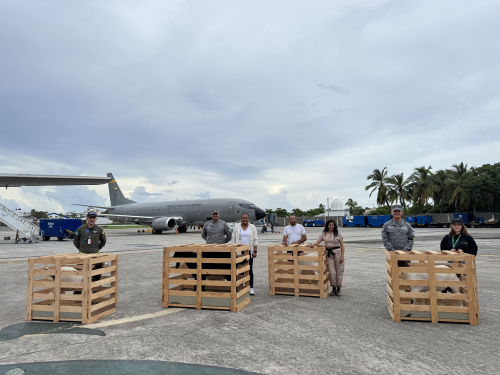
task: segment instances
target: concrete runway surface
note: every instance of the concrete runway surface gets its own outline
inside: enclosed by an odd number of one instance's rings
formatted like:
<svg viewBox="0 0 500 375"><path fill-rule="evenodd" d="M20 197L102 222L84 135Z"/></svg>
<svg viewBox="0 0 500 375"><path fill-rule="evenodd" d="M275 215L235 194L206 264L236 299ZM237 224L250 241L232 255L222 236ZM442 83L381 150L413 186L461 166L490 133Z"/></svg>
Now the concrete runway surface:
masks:
<svg viewBox="0 0 500 375"><path fill-rule="evenodd" d="M259 254L254 263L256 295L251 298L251 303L238 313L222 311L173 308L163 309L161 302L162 247L176 244L203 243L200 231L189 231L183 235L139 233L133 229L106 229L108 242L103 252L119 253L119 303L117 312L94 324L82 327L102 331L106 335L62 334L42 329L36 334L31 326L18 325L24 322L26 302L27 258L55 254L74 253L75 249L70 240L26 244L3 240L4 235L14 237L13 231L0 230L0 272L2 284L0 302L0 375L62 373L69 368L87 369L85 373L178 373L201 374L222 373L222 367L227 373L296 374L365 374L377 372L387 374L497 374L500 363L500 297L499 279L500 255L499 249L500 229L470 229L478 244L477 271L481 315L478 327L465 324L414 322L393 323L387 310L384 250L378 228L340 228L346 243L346 265L342 297L317 298L269 295L267 269L267 247L280 242L283 234L260 234ZM415 250L439 250L439 242L448 229L416 229ZM306 228L310 244L318 238L321 228ZM16 324L26 330L16 335L6 336L7 329ZM182 364L214 366L186 366Z"/></svg>

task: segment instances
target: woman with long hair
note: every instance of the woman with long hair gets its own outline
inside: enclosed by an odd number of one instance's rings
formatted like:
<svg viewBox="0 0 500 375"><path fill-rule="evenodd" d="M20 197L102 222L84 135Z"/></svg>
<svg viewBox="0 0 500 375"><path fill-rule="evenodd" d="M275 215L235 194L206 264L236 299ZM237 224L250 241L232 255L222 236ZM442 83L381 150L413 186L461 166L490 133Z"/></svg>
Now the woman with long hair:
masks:
<svg viewBox="0 0 500 375"><path fill-rule="evenodd" d="M338 232L337 225L334 220L328 220L325 225L324 229L317 241L309 247L313 247L318 245L324 241L326 249L328 252L327 258L329 271L329 278L332 289L330 296L341 296L341 290L344 271L344 256L345 250L342 235Z"/></svg>
<svg viewBox="0 0 500 375"><path fill-rule="evenodd" d="M465 253L470 254L476 256L478 249L477 245L472 237L468 232L466 228L461 219L453 219L450 226L450 230L449 234L445 235L440 244L441 251L445 250L449 250L453 252L460 253Z"/></svg>
<svg viewBox="0 0 500 375"><path fill-rule="evenodd" d="M236 223L232 233L231 244L238 244L249 245L249 249L250 257L249 262L250 268L249 272L250 280L249 279L250 287L250 295L255 295L254 290L253 261L257 255L258 241L258 236L256 228L253 224L249 223L249 216L246 212L241 215L241 223Z"/></svg>

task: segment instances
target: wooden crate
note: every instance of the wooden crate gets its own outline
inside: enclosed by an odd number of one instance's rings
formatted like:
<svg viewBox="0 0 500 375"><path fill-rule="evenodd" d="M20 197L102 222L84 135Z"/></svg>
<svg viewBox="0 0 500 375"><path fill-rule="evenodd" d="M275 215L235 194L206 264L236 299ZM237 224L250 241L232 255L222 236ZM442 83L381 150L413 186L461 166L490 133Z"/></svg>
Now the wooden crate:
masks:
<svg viewBox="0 0 500 375"><path fill-rule="evenodd" d="M280 294L284 294L298 296L313 296L324 298L328 295L330 284L328 278L327 254L325 246L316 246L312 248L302 245L295 245L287 246L279 244L268 248L269 288L271 295ZM299 264L299 261L318 261L317 265L305 265ZM306 254L314 254L310 257Z"/></svg>
<svg viewBox="0 0 500 375"><path fill-rule="evenodd" d="M79 254L63 254L28 259L28 278L27 309L26 320L50 320L54 322L65 321L75 321L84 324L92 323L116 311L118 296L118 256L107 254L91 254L87 255ZM65 276L78 276L83 278L80 282L73 282L64 281ZM94 270L95 264L107 262L107 267ZM77 271L69 271L61 270L61 267L73 267ZM101 280L92 282L92 276L101 275Z"/></svg>
<svg viewBox="0 0 500 375"><path fill-rule="evenodd" d="M440 252L428 251L424 252L414 251L409 252L399 251L386 251L387 285L388 294L387 299L389 304L388 309L393 321L410 320L430 321L434 323L443 322L456 322L467 323L477 326L479 317L478 293L475 260L475 256L468 254L458 254L447 251ZM453 274L460 275L459 280L451 281L436 280L436 274ZM459 287L459 293L443 293L436 291L436 287ZM405 276L410 273L422 274L422 280L407 280ZM411 292L411 285L428 287L429 291L417 292ZM398 265L398 261L412 261L408 267ZM446 265L452 268L435 267L441 265Z"/></svg>
<svg viewBox="0 0 500 375"><path fill-rule="evenodd" d="M228 244L220 245L199 245L189 244L169 247L164 247L162 300L164 308L173 307L190 307L198 309L205 308L227 310L237 312L250 303L250 292L249 277L250 264L243 262L250 260L249 245L232 245ZM228 269L213 269L219 265L223 265ZM231 281L225 280L224 275L230 275Z"/></svg>

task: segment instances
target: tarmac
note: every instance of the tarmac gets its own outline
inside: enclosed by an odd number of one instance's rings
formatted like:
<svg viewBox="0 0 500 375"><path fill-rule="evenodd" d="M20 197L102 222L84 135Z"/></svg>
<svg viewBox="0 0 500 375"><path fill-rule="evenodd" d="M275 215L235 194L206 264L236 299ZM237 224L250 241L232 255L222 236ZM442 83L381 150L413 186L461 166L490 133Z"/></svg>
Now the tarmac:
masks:
<svg viewBox="0 0 500 375"><path fill-rule="evenodd" d="M479 326L457 323L393 322L387 310L384 250L378 228L341 228L346 247L346 262L342 296L323 299L313 297L271 296L268 289L267 247L280 242L283 234L259 234L258 257L254 260L255 292L250 304L237 313L225 311L176 308L163 309L161 302L162 246L191 243L203 243L199 229L185 234L166 233L159 235L140 233L133 229L106 229L107 244L103 252L119 254L119 302L117 312L94 324L82 326L64 325L50 327L38 322L24 324L26 302L27 258L54 254L75 253L71 240L14 244L14 232L1 228L0 233L0 272L2 284L0 295L0 375L79 373L94 374L118 374L129 373L158 374L224 374L243 373L276 374L365 374L377 372L387 374L497 374L500 363L500 291L498 284L500 229L478 228L469 230L478 244L477 269L480 312ZM448 230L444 228L416 228L415 250L439 250L439 243ZM306 228L310 244L318 238L321 228ZM3 240L3 236L11 236L11 240Z"/></svg>

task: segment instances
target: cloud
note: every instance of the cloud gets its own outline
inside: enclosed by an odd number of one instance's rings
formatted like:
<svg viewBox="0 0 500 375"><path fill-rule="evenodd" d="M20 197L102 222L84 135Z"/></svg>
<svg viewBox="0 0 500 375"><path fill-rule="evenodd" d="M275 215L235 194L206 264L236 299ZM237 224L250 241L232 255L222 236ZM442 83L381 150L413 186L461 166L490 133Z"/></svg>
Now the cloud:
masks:
<svg viewBox="0 0 500 375"><path fill-rule="evenodd" d="M349 90L346 89L337 85L327 84L318 83L316 84L318 88L323 89L330 90L336 92L340 94L345 95L349 93ZM318 104L316 103L315 103L313 104Z"/></svg>
<svg viewBox="0 0 500 375"><path fill-rule="evenodd" d="M169 182L168 183L169 187L170 186L178 183L180 181L173 180Z"/></svg>
<svg viewBox="0 0 500 375"><path fill-rule="evenodd" d="M289 191L285 188L281 186L277 186L271 188L267 190L267 194L264 196L265 208L272 208L270 209L279 208L284 208L289 209L293 206L288 200L287 195Z"/></svg>
<svg viewBox="0 0 500 375"><path fill-rule="evenodd" d="M84 204L100 206L108 206L107 199L100 195L94 190L86 186L56 186L54 187L24 187L20 188L30 209L34 208L39 211L60 212L78 212L82 211L82 207L73 204Z"/></svg>
<svg viewBox="0 0 500 375"><path fill-rule="evenodd" d="M209 199L211 198L210 191L204 191L206 192L201 192L197 194L193 194L196 196L203 199Z"/></svg>
<svg viewBox="0 0 500 375"><path fill-rule="evenodd" d="M151 201L151 197L158 196L162 195L164 193L151 193L146 191L146 187L142 186L137 186L134 190L131 195L131 199L139 202L144 201L146 198ZM159 200L157 199L152 199L155 200Z"/></svg>
<svg viewBox="0 0 500 375"><path fill-rule="evenodd" d="M19 208L23 208L21 207L25 205L23 205L18 202L14 199L5 199L0 196L0 204L4 205L6 207L11 210L15 210Z"/></svg>

